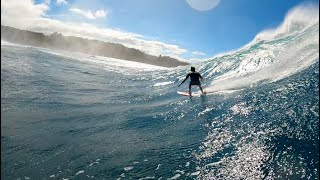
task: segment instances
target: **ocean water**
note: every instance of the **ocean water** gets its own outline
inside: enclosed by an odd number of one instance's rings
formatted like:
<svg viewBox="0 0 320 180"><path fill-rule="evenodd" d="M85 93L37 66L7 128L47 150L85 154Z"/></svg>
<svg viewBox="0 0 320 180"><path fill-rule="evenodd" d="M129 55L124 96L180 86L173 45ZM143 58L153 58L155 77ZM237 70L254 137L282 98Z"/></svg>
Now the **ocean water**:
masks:
<svg viewBox="0 0 320 180"><path fill-rule="evenodd" d="M1 178L6 179L319 179L319 32L319 20L295 22L293 16L297 16L295 10L284 22L290 22L285 32L282 26L271 32L261 32L252 42L240 49L208 60L192 63L204 77L203 84L208 96L190 98L178 95L175 91L187 91L187 83L177 88L191 67L166 68L109 58L24 46L1 42Z"/></svg>

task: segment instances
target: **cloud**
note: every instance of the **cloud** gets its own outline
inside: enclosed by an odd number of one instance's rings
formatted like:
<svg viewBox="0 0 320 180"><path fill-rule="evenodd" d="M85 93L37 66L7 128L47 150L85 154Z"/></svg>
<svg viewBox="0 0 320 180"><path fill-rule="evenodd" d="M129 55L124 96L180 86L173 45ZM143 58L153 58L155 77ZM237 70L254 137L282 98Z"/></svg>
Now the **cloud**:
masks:
<svg viewBox="0 0 320 180"><path fill-rule="evenodd" d="M47 0L46 2L39 4L33 4L33 0L2 0L1 3L1 24L6 24L11 25L15 27L26 29L30 28L34 25L35 21L37 18L45 16L45 12L49 9L48 2Z"/></svg>
<svg viewBox="0 0 320 180"><path fill-rule="evenodd" d="M1 24L18 28L49 34L55 32L60 32L66 35L81 37L122 44L128 47L138 49L146 53L158 56L159 55L168 55L174 57L187 53L187 50L173 44L168 44L158 41L146 40L143 35L107 28L99 28L96 26L91 24L70 22L64 22L59 20L51 19L46 16L46 12L49 8L47 3L36 4L30 0L3 0L1 7ZM107 15L106 11L99 10L86 16L92 17L102 17ZM83 10L73 8L75 12L84 12Z"/></svg>
<svg viewBox="0 0 320 180"><path fill-rule="evenodd" d="M74 13L79 14L89 19L93 19L102 18L106 17L107 13L106 11L102 10L98 10L94 13L91 12L91 10L87 10L87 11L76 8L70 8L69 10Z"/></svg>
<svg viewBox="0 0 320 180"><path fill-rule="evenodd" d="M97 10L95 13L95 17L106 17L107 13L106 11L102 10Z"/></svg>
<svg viewBox="0 0 320 180"><path fill-rule="evenodd" d="M203 56L207 54L197 51L192 52L193 55L199 55Z"/></svg>
<svg viewBox="0 0 320 180"><path fill-rule="evenodd" d="M2 0L1 3L1 17L4 15L10 17L11 17L11 19L23 17L24 18L34 18L39 17L45 15L45 11L49 9L48 2L46 2L39 4L35 5L32 0L21 0L23 1L15 0Z"/></svg>
<svg viewBox="0 0 320 180"><path fill-rule="evenodd" d="M70 8L69 10L74 13L81 15L89 19L96 19L96 18L92 13L91 11L85 11L80 9L74 8Z"/></svg>
<svg viewBox="0 0 320 180"><path fill-rule="evenodd" d="M65 0L57 0L56 2L58 5L67 4L69 3Z"/></svg>

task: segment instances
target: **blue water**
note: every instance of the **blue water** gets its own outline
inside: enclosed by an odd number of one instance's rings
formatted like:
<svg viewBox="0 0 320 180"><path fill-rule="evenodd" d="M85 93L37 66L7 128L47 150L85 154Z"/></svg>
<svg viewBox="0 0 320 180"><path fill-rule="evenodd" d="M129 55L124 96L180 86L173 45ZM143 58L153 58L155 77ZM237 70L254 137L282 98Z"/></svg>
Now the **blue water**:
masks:
<svg viewBox="0 0 320 180"><path fill-rule="evenodd" d="M2 43L1 48L1 178L6 179L319 179L319 42L314 40L319 31L319 23L303 31L268 41L261 41L251 46L223 56L193 64L204 77L204 87L210 93L206 96L190 98L178 95L176 91L187 91L187 82L178 89L178 85L189 71L190 66L169 69L111 59L64 52L54 52L50 50Z"/></svg>

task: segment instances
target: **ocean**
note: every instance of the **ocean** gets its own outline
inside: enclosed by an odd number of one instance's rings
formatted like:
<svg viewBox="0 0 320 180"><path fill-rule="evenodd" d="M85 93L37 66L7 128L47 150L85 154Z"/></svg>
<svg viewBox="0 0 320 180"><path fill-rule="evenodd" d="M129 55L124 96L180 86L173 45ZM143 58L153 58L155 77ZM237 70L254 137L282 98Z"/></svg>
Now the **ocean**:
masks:
<svg viewBox="0 0 320 180"><path fill-rule="evenodd" d="M251 42L240 49L205 60L193 61L190 66L168 68L109 58L19 45L1 41L1 179L8 179L175 179L319 179L319 20L299 26L293 22L284 34L281 27L270 36L270 32L262 32ZM187 91L188 82L178 88L179 83L184 79L192 65L205 77L202 83L209 95L191 98L179 95L176 91ZM192 91L199 91L194 86ZM294 20L287 18L285 22Z"/></svg>

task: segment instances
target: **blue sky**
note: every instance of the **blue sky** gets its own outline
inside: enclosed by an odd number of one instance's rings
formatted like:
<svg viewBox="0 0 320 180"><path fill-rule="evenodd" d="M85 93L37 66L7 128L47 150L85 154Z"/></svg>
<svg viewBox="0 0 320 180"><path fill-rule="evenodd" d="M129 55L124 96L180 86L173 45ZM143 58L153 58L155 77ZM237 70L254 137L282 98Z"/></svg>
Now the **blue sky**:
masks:
<svg viewBox="0 0 320 180"><path fill-rule="evenodd" d="M252 40L257 34L263 30L279 26L283 21L288 11L297 5L310 2L318 6L319 0L220 0L217 6L211 9L204 11L198 10L194 8L185 0L50 0L37 0L32 2L34 6L45 2L48 7L45 11L44 17L53 20L57 20L61 22L86 23L102 29L110 29L129 34L130 38L143 39L143 41L148 43L157 42L153 52L157 52L157 48L168 45L167 49L162 49L161 54L176 48L176 54L186 59L193 58L204 58L211 57L216 54L240 48ZM218 0L197 0L198 3L205 2L216 1ZM142 42L138 43L135 42L138 48L143 49ZM125 43L125 45L130 45L130 43ZM167 45L160 44L160 42Z"/></svg>

